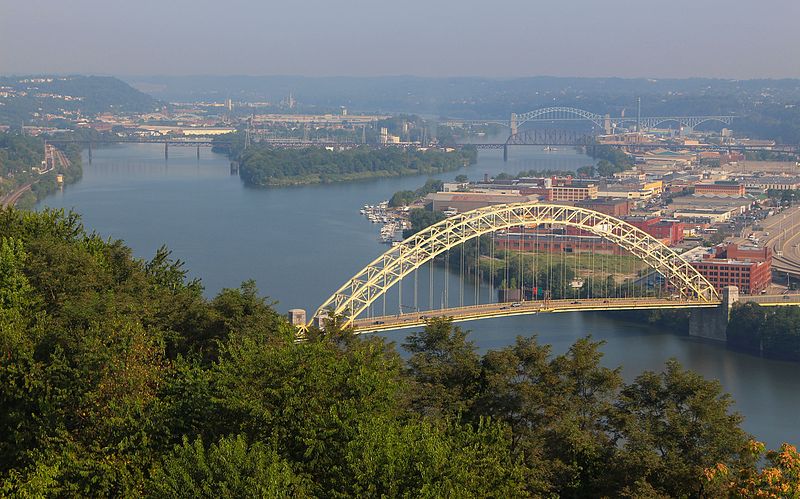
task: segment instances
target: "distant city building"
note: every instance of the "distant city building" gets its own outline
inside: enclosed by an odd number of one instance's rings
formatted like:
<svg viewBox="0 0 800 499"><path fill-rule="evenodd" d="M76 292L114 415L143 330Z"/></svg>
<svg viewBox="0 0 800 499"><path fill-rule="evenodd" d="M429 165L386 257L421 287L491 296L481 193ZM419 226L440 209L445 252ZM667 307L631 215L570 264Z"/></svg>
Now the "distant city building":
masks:
<svg viewBox="0 0 800 499"><path fill-rule="evenodd" d="M626 199L604 199L598 198L596 199L588 199L581 201L575 203L575 206L584 208L620 218L630 214L630 202Z"/></svg>
<svg viewBox="0 0 800 499"><path fill-rule="evenodd" d="M763 176L765 177L753 177L742 179L743 184L748 188L754 188L762 191L773 190L795 190L800 189L800 178L796 177Z"/></svg>
<svg viewBox="0 0 800 499"><path fill-rule="evenodd" d="M695 194L701 196L716 196L743 197L745 194L745 185L734 181L718 181L711 183L699 183L695 185Z"/></svg>
<svg viewBox="0 0 800 499"><path fill-rule="evenodd" d="M524 195L516 191L513 192L494 192L490 193L480 192L439 192L430 194L425 197L426 201L432 204L432 211L442 211L455 210L460 213L492 205L522 202L531 202L539 200L537 195Z"/></svg>
<svg viewBox="0 0 800 499"><path fill-rule="evenodd" d="M534 194L540 196L543 201L552 202L575 202L587 199L596 199L598 196L598 187L594 181L579 180L570 177L562 178L553 177L551 178L521 178L516 185L522 194Z"/></svg>
<svg viewBox="0 0 800 499"><path fill-rule="evenodd" d="M618 245L603 238L576 228L556 228L538 227L534 229L529 228L523 231L517 228L510 230L504 234L497 234L493 236L496 248L500 250L531 252L539 252L559 254L579 254L589 253L593 254L622 255L626 254L626 250Z"/></svg>
<svg viewBox="0 0 800 499"><path fill-rule="evenodd" d="M646 233L659 240L668 246L673 246L684 240L684 224L682 221L673 219L664 219L660 217L628 217L623 219L634 226Z"/></svg>

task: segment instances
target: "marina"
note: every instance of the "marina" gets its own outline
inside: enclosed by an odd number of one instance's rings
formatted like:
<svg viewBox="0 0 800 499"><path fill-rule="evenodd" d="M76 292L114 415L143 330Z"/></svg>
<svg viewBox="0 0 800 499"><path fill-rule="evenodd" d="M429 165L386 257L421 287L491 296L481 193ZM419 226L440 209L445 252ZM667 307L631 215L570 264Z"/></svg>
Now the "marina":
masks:
<svg viewBox="0 0 800 499"><path fill-rule="evenodd" d="M411 228L411 225L408 219L409 207L389 208L389 200L385 200L375 205L364 205L359 212L367 218L370 222L383 224L380 230L380 238L381 242L388 244L401 241L403 238L402 234L404 230Z"/></svg>

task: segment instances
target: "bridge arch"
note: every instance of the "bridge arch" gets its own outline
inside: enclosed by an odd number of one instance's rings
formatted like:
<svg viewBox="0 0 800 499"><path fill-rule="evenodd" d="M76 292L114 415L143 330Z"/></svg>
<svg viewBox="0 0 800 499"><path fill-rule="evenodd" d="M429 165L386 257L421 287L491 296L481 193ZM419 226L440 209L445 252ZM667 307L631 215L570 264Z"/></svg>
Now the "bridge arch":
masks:
<svg viewBox="0 0 800 499"><path fill-rule="evenodd" d="M516 203L491 206L474 210L448 218L408 238L385 252L346 282L318 308L311 319L319 317L327 310L345 318L343 326L348 326L376 300L413 271L442 253L469 240L485 234L522 225L548 224L575 227L592 233L617 244L637 257L666 278L682 298L700 303L712 303L719 299L717 291L698 271L671 249L653 237L628 223L608 215L579 207L533 203Z"/></svg>
<svg viewBox="0 0 800 499"><path fill-rule="evenodd" d="M568 117L576 117L590 121L602 128L604 127L604 117L598 114L577 108L567 107L547 107L516 115L517 123L517 128L527 122L536 119L564 119Z"/></svg>
<svg viewBox="0 0 800 499"><path fill-rule="evenodd" d="M712 121L716 121L726 125L731 125L732 121L731 117L721 117L711 116L709 117L702 117L692 122L690 126L693 128L703 123Z"/></svg>
<svg viewBox="0 0 800 499"><path fill-rule="evenodd" d="M688 126L687 123L677 118L668 118L670 117L655 121L647 128L656 128L660 125L671 122L676 123L680 126Z"/></svg>

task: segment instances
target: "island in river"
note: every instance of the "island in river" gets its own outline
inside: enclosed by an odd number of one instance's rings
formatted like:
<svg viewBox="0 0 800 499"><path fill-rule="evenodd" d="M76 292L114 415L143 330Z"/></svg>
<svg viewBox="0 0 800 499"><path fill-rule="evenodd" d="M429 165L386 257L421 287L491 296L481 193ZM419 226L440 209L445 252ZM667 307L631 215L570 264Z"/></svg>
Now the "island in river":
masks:
<svg viewBox="0 0 800 499"><path fill-rule="evenodd" d="M259 143L239 152L231 151L232 159L238 160L240 176L247 185L265 187L339 182L375 178L425 174L430 175L454 170L477 163L477 152L474 146L454 149L384 147L376 148L365 146L342 150L332 150L322 147L312 147L300 149L277 149Z"/></svg>

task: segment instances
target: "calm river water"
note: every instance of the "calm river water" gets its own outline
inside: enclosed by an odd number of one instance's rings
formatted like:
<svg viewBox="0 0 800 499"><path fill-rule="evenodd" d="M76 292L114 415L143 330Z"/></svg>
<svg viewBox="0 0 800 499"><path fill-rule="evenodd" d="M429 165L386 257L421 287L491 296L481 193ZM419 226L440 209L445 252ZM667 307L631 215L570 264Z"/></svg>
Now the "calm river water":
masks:
<svg viewBox="0 0 800 499"><path fill-rule="evenodd" d="M235 287L247 279L255 279L262 293L277 301L277 309L304 308L310 313L351 276L387 248L378 241L378 227L359 214L360 206L378 203L400 189L416 189L424 183L425 177L390 178L354 183L260 190L245 187L237 176L230 176L228 159L203 149L199 161L193 148L170 147L170 159L165 163L162 146L129 144L94 150L92 165L84 158L84 179L39 204L44 207L73 209L82 214L86 227L108 237L123 239L139 258L149 258L165 243L177 258L186 261L192 276L201 278L210 297L224 287ZM746 416L744 428L774 448L784 441L800 444L800 365L767 360L727 350L724 346L675 335L669 331L588 312L517 317L462 323L482 351L511 344L517 335L538 335L540 342L551 344L556 353L564 352L575 339L587 335L606 342L604 363L613 367L620 365L627 380L644 370L659 370L671 356L709 378L718 379L736 401L736 409ZM588 158L570 150L549 152L523 147L512 149L510 162L502 162L502 151L480 151L478 165L436 177L449 180L462 173L473 179L504 172L514 173L532 168L573 170L591 162ZM434 268L434 292L430 294L426 268L418 276L417 303L422 307L445 300L443 270ZM467 285L461 290L456 276L449 276L447 302L452 305L487 300L492 290ZM403 305L415 306L413 285L403 289ZM401 344L407 332L386 333L387 337ZM392 311L397 309L398 296L388 298Z"/></svg>

